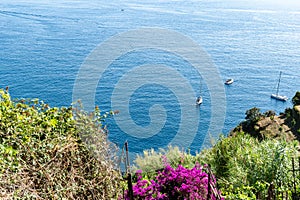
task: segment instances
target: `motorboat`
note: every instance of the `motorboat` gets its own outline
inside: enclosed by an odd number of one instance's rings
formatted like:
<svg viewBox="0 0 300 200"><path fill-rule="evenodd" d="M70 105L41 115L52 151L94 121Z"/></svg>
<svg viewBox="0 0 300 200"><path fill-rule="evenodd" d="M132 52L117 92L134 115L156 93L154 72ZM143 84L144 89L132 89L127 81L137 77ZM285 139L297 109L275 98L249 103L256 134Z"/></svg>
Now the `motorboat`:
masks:
<svg viewBox="0 0 300 200"><path fill-rule="evenodd" d="M225 82L226 85L229 85L233 83L235 81L232 79L227 79Z"/></svg>

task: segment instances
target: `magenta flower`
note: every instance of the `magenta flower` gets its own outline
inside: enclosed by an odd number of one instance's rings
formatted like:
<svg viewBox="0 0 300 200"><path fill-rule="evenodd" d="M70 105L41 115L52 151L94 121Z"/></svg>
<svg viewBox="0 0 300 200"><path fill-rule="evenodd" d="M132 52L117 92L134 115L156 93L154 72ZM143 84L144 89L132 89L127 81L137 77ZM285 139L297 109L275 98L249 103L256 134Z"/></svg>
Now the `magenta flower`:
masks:
<svg viewBox="0 0 300 200"><path fill-rule="evenodd" d="M197 163L193 169L187 169L180 165L174 170L168 163L161 172L158 172L157 176L152 180L148 181L142 179L142 171L138 169L136 173L137 177L137 183L134 184L133 189L135 199L156 200L186 199L187 200L206 200L208 193L208 174L202 170L203 168ZM125 199L129 199L127 195L128 195L128 191L125 191ZM210 199L214 200L216 199L212 194ZM213 177L211 180L215 180Z"/></svg>

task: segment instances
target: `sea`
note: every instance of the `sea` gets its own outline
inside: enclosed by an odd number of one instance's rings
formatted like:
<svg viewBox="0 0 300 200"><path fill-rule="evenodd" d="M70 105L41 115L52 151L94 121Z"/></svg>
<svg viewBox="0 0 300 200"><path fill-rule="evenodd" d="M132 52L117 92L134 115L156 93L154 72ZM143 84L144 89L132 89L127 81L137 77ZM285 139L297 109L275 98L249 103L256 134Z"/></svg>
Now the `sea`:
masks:
<svg viewBox="0 0 300 200"><path fill-rule="evenodd" d="M92 0L88 1L78 0L47 0L43 1L25 0L1 0L0 5L0 89L8 86L12 98L37 98L53 106L70 106L82 97L84 106L89 109L98 105L103 114L112 110L120 113L113 116L108 115L104 123L108 130L109 139L122 149L127 141L131 155L136 155L146 149L154 149L165 148L170 145L177 145L193 153L198 152L217 141L220 134L226 135L236 126L245 119L245 111L256 106L263 112L274 110L277 114L292 106L291 100L296 91L300 91L300 3L292 0L263 1L207 0L142 0L112 0L108 1ZM287 102L276 101L269 96L276 92L281 71L279 93L290 98ZM195 100L200 95L204 98L201 106L195 106ZM227 86L223 84L227 78L234 78L234 84Z"/></svg>

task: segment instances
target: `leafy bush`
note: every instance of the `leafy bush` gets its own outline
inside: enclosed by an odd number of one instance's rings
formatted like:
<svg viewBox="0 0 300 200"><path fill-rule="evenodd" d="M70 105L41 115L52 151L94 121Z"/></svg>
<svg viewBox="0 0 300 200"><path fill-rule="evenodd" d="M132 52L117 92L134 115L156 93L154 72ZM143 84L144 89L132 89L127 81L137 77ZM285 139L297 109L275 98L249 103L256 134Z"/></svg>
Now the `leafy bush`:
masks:
<svg viewBox="0 0 300 200"><path fill-rule="evenodd" d="M162 148L157 151L153 149L149 150L144 150L143 154L141 155L137 155L136 159L134 161L135 165L133 167L133 171L140 170L142 170L144 174L146 173L148 177L154 178L158 170L162 170L168 163L171 167L175 168L179 165L181 165L185 167L190 169L194 167L197 162L201 164L204 164L201 159L201 154L191 155L190 152L187 152L182 149L182 150L177 147L170 146L166 149L162 149Z"/></svg>
<svg viewBox="0 0 300 200"><path fill-rule="evenodd" d="M298 142L289 142L272 139L266 139L261 142L247 134L240 133L232 137L221 137L218 143L211 149L206 151L203 157L205 162L211 165L212 170L217 178L219 188L226 197L226 199L256 199L255 195L262 195L264 199L270 185L273 184L278 191L284 191L288 192L289 188L288 184L291 179L291 158L297 155Z"/></svg>
<svg viewBox="0 0 300 200"><path fill-rule="evenodd" d="M107 136L101 125L103 117L98 110L90 115L80 110L73 110L72 107L66 108L51 108L46 104L38 99L28 100L23 99L12 101L7 90L0 90L0 199L99 199L116 198L122 193L122 178L115 165L115 157L116 147L107 140Z"/></svg>
<svg viewBox="0 0 300 200"><path fill-rule="evenodd" d="M300 105L300 91L297 91L295 95L292 99L292 102L294 106L299 105Z"/></svg>
<svg viewBox="0 0 300 200"><path fill-rule="evenodd" d="M262 114L260 113L260 109L255 107L253 108L252 108L246 111L245 115L246 115L245 119L248 121L249 121L250 124L257 122L260 118L261 116L262 118Z"/></svg>
<svg viewBox="0 0 300 200"><path fill-rule="evenodd" d="M263 116L270 117L274 117L276 115L275 111L271 110L267 111L263 114Z"/></svg>
<svg viewBox="0 0 300 200"><path fill-rule="evenodd" d="M170 165L166 165L166 166L161 172L159 171L156 177L152 180L142 179L142 171L138 170L136 174L137 178L137 183L133 186L134 198L138 199L153 200L166 200L173 199L196 200L206 200L208 193L208 174L204 172L199 164L197 164L191 169L187 169L180 165L174 170ZM129 199L128 194L128 190L125 193L125 199ZM215 200L215 196L211 193L210 199ZM210 184L217 184L213 180Z"/></svg>

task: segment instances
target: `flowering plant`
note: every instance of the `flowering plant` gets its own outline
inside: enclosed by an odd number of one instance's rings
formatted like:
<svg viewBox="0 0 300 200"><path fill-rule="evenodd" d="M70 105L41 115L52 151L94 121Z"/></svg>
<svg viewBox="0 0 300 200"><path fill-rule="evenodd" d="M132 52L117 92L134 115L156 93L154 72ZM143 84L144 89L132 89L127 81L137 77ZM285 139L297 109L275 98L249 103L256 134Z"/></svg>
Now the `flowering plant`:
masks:
<svg viewBox="0 0 300 200"><path fill-rule="evenodd" d="M137 182L133 187L133 191L134 199L157 200L169 200L173 199L192 200L206 200L208 193L208 174L202 170L203 168L198 163L191 169L187 169L180 165L175 169L170 166L171 165L166 165L163 170L158 172L157 176L152 180L143 179L141 170L137 170L136 174L137 178ZM130 199L127 190L125 193L125 199L128 200ZM210 199L214 200L215 198L212 191Z"/></svg>

